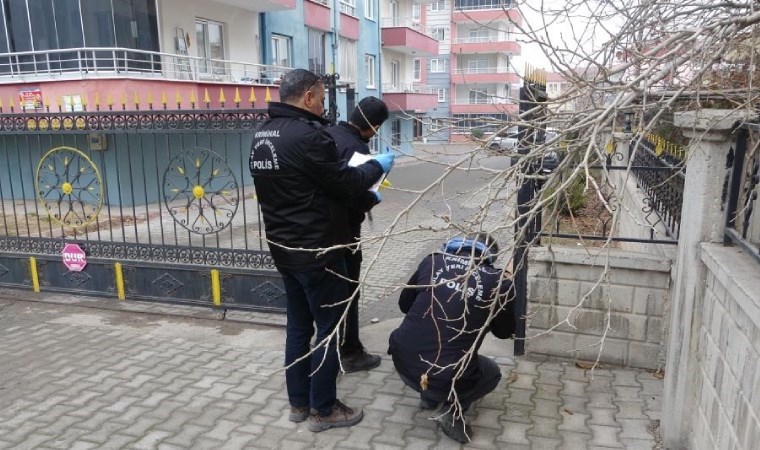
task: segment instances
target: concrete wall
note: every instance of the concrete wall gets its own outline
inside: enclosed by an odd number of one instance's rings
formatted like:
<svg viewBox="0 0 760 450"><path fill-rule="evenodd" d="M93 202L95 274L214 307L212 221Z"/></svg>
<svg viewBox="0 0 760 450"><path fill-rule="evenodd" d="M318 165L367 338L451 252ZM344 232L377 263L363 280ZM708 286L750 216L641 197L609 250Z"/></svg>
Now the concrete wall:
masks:
<svg viewBox="0 0 760 450"><path fill-rule="evenodd" d="M696 412L691 415L691 427L689 447L693 449L756 449L760 442L760 372L757 367L760 360L760 266L750 257L740 250L716 244L702 244L700 258L707 268L707 276L704 282L703 314L700 330L700 337L696 359Z"/></svg>
<svg viewBox="0 0 760 450"><path fill-rule="evenodd" d="M634 367L656 369L664 366L667 320L662 320L669 307L671 259L615 249L574 248L553 246L552 249L540 248L531 249L531 259L529 267L529 308L527 353L591 361ZM603 279L605 267L609 267L608 276ZM598 345L604 335L604 345Z"/></svg>

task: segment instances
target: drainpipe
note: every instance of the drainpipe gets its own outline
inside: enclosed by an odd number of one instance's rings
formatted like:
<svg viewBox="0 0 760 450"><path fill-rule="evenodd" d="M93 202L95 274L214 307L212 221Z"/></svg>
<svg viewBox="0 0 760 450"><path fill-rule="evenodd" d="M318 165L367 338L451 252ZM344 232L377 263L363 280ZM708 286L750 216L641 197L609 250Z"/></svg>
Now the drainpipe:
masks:
<svg viewBox="0 0 760 450"><path fill-rule="evenodd" d="M266 17L264 12L259 13L260 41L261 60L262 64L267 64L268 58L268 47L266 44L268 41L266 32L267 34Z"/></svg>

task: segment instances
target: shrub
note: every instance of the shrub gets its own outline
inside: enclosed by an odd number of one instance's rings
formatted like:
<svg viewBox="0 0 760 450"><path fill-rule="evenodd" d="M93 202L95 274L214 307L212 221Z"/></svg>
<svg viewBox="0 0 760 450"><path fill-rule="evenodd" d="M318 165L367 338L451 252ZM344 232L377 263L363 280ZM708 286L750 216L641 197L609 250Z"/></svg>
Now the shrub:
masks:
<svg viewBox="0 0 760 450"><path fill-rule="evenodd" d="M479 140L483 138L484 137L484 133L482 130L478 129L473 129L471 132L471 137L474 139Z"/></svg>

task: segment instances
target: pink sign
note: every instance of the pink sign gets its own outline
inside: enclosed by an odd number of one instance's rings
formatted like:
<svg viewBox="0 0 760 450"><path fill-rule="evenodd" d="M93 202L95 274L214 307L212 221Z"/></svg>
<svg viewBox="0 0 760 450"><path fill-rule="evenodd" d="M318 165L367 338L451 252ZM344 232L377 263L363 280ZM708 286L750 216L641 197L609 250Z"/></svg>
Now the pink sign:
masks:
<svg viewBox="0 0 760 450"><path fill-rule="evenodd" d="M78 244L66 244L62 252L63 262L65 266L70 270L68 271L81 272L87 264L85 253Z"/></svg>

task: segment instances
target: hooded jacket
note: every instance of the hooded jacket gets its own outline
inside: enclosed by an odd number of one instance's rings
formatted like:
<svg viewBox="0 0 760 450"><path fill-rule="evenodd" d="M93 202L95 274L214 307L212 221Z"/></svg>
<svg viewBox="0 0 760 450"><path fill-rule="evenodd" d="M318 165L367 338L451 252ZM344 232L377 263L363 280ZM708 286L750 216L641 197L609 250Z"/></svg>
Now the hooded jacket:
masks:
<svg viewBox="0 0 760 450"><path fill-rule="evenodd" d="M422 260L418 268L399 297L399 307L406 315L398 329L393 331L389 340L389 352L392 356L397 371L409 380L419 381L423 374L427 374L429 394L444 401L451 387L452 379L461 366L452 367L456 364L462 364L464 369L456 384L457 390L468 391L481 377L477 354L485 332L478 341L478 331L484 327L493 306L495 313L486 329L501 339L510 338L514 332L515 322L512 282L502 276L502 271L487 263L471 266L470 254L463 256L445 253L433 253ZM474 345L476 350L468 361L459 361Z"/></svg>
<svg viewBox="0 0 760 450"><path fill-rule="evenodd" d="M326 266L345 254L341 249L328 252L308 251L353 242L348 222L347 201L370 187L383 175L382 167L375 159L356 167L348 167L340 157L334 141L325 130L326 120L303 109L285 103L271 102L268 109L269 119L255 130L249 161L249 166L262 212L271 254L277 269L288 271L304 271Z"/></svg>

